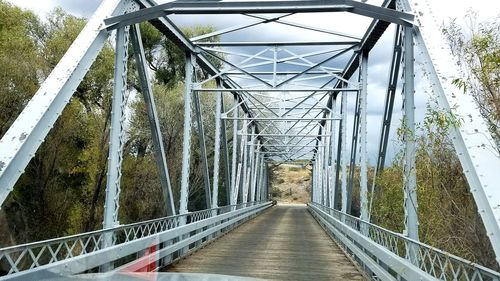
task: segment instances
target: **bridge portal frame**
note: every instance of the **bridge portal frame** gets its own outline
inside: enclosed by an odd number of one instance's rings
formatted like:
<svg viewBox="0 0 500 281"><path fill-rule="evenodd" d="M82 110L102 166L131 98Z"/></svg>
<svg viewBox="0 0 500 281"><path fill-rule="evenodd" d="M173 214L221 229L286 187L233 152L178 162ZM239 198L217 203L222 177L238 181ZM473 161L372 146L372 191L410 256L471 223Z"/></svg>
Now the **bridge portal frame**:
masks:
<svg viewBox="0 0 500 281"><path fill-rule="evenodd" d="M185 106L183 155L179 214L188 214L189 179L192 115L193 101L202 155L205 192L207 209L217 205L218 180L214 179L211 187L201 110L197 95L203 92L217 93L217 109L216 152L220 153L220 133L225 139L226 121L233 121L233 141L232 166L229 168L229 151L226 140L223 145L225 163L225 183L228 191L230 204L251 202L269 197L267 163L274 161L288 161L305 158L313 160L313 202L333 206L349 214L358 140L361 151L361 221L370 220L370 205L367 197L366 116L367 64L368 54L390 23L398 25L383 127L376 172L383 169L394 96L399 68L403 67L404 79L405 143L406 147L404 184L405 196L405 235L418 242L418 224L415 171L414 76L414 43L420 48L426 69L430 72L429 79L443 109L465 117L460 128L453 128L450 133L499 263L500 253L500 191L495 190L495 167L500 167L500 157L487 148L492 139L484 124L476 122L481 119L478 109L458 103L450 105L460 93L453 89L450 81L455 73L452 69L446 69L440 74L435 63L442 57L449 58L450 54L440 48L426 47L430 43L438 42L444 44L433 26L430 10L420 6L412 15L409 0L387 0L379 7L350 0L314 1L214 2L175 1L160 5L151 0L105 0L72 46L0 142L0 204L4 201L47 134L112 31L116 29L116 59L109 169L105 208L105 229L118 226L119 187L122 151L124 95L126 84L126 63L129 27L133 26L134 49L141 79L143 95L148 98L150 125L153 132L158 165L162 175L162 185L167 212L175 213L171 187L150 87L140 45L140 35L134 25L148 20L186 53ZM203 40L268 22L274 22L309 30L337 35L349 39L329 42L201 42ZM261 14L284 13L272 18L259 15L250 15L259 21L250 25L237 26L188 39L167 16L171 14ZM362 38L284 21L283 18L297 12L347 12L374 18ZM351 174L347 176L347 95L354 91L358 96L350 164ZM259 52L248 56L238 65L217 54L217 47L250 47L265 47ZM282 99L278 109L271 106L277 100L263 101L261 92L310 92L289 109L285 105L291 99ZM316 45L347 46L323 52L294 53L290 46ZM349 52L353 52L345 67L339 69L326 64ZM227 111L223 108L223 92L233 94L235 104ZM330 79L313 87L305 87L299 83L317 78L309 74ZM277 70L280 63L303 67L300 71L289 72ZM334 113L334 104L339 93L342 97L341 118ZM247 68L271 64L272 72L251 71ZM333 127L340 118L339 140L335 148ZM318 132L314 137L314 150L304 140L314 129ZM244 76L258 84L241 85L234 76ZM229 67L229 71L218 69L210 60L214 59ZM350 79L360 69L360 85L354 86ZM417 253L410 249L407 255L413 264L417 265ZM196 70L202 70L209 78L201 81L197 80ZM321 54L329 54L325 59L314 62L308 58ZM217 83L217 88L207 88L202 85L213 80ZM289 57L278 59L279 50L288 53ZM273 59L261 56L269 50L273 51ZM263 59L260 64L245 64L253 59ZM470 101L465 92L460 98ZM216 157L214 166L218 167L220 159ZM228 55L241 55L227 50ZM331 169L335 166L335 182ZM280 80L281 75L293 75ZM262 75L273 76L267 80Z"/></svg>

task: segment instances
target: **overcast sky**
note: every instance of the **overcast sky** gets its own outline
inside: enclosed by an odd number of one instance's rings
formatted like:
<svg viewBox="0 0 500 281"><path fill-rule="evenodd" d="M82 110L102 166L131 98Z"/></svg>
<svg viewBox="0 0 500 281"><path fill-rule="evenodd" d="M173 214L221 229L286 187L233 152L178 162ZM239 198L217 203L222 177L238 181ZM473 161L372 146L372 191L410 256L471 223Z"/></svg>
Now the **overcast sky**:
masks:
<svg viewBox="0 0 500 281"><path fill-rule="evenodd" d="M368 132L370 141L368 147L370 163L376 159L376 153L380 131L380 127L387 81L389 63L391 55L393 32L386 32L370 55L369 65ZM469 8L477 12L480 20L491 20L500 13L500 5L498 0L442 0L436 1L426 0L433 4L433 11L438 23L446 23L451 18L458 18L459 21L463 20L465 14ZM23 8L32 10L43 18L56 7L60 7L69 13L81 17L90 17L102 0L6 0ZM286 20L300 22L319 27L341 26L344 30L336 30L362 35L370 19L361 17L353 24L348 26L342 25L344 18L349 15L341 13L333 17L326 15L315 15L313 19L307 15L294 15ZM204 16L197 19L190 17L173 17L178 25L196 24L211 24L220 29L236 23L232 20L218 16ZM426 96L424 86L417 74L416 83L416 95L417 121L422 119L428 97ZM261 41L266 40L266 35L275 38L290 33L285 27L276 25L262 33L262 29L247 30L246 36L252 33ZM400 119L401 97L397 95L392 131L397 127ZM393 155L399 149L394 142L389 144L389 154ZM309 36L317 36L318 34L309 34L303 31L299 37L304 40ZM383 0L369 0L368 4L380 5ZM349 102L352 114L355 99L351 98ZM352 117L349 117L348 127L352 129Z"/></svg>

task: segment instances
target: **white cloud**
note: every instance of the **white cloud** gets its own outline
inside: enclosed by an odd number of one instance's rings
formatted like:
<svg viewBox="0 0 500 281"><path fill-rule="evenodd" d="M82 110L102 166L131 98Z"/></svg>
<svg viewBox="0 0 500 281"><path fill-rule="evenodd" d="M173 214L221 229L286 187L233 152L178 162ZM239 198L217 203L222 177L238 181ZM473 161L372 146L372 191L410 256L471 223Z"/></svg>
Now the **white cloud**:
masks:
<svg viewBox="0 0 500 281"><path fill-rule="evenodd" d="M47 0L37 1L29 0L31 1L21 0L6 0L9 2L24 9L30 10L34 12L43 19L53 10L58 7L73 15L80 17L90 17L95 10L102 0L73 0L69 1L65 0Z"/></svg>

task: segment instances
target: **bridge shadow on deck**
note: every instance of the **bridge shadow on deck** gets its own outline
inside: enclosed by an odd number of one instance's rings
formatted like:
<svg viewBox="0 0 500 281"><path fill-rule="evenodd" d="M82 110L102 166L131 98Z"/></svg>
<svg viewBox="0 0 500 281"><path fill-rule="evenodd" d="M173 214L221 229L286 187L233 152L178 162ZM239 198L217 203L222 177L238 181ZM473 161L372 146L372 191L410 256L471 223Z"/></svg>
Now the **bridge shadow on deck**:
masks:
<svg viewBox="0 0 500 281"><path fill-rule="evenodd" d="M305 205L278 205L266 211L257 217L232 231L218 240L176 264L169 267L166 271L177 272L209 273L259 278L271 280L365 280L362 276L333 241L329 237L309 213Z"/></svg>

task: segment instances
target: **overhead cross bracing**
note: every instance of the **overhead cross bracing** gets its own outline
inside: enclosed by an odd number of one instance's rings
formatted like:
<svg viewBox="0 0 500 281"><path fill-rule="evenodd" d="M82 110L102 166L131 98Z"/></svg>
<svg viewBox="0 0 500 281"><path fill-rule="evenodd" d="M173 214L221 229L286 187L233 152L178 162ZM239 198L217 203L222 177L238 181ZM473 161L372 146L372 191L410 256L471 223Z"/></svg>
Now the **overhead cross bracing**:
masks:
<svg viewBox="0 0 500 281"><path fill-rule="evenodd" d="M312 185L310 211L327 232L374 278L386 280L446 279L455 280L499 280L500 274L419 242L415 164L414 59L416 50L420 51L430 84L443 110L453 110L458 116L467 116L459 128L451 129L450 134L498 261L500 253L500 194L496 181L500 158L488 147L491 139L470 96L453 88L451 81L456 73L448 64L452 60L432 19L430 8L420 1L394 0L386 0L376 5L351 0L229 1L172 1L159 5L152 0L105 0L97 12L0 142L0 204L5 200L110 35L115 42L115 72L104 222L104 230L0 249L0 261L9 265L8 277L20 279L54 273L74 274L92 270L110 271L139 266L129 261L134 254L139 262L151 258L158 267L183 257L217 237L269 208L269 164L293 161L307 161L312 174ZM370 223L371 204L368 195L368 138L367 129L369 56L371 51L390 25L394 25L395 35L384 113L381 137L369 142L378 144L376 175L384 168L395 94L403 95L404 141L404 232L400 235ZM119 225L121 167L124 142L128 60L133 55L146 108L168 217L129 225ZM171 183L147 65L138 23L149 22L185 53L184 123L179 204L174 203ZM198 137L206 210L189 210L191 148L195 133ZM213 165L211 166L204 125L202 95L215 99ZM214 23L216 31L190 38L179 28L183 23ZM358 164L360 179L360 218L351 216L352 194L355 168ZM348 126L348 97L355 97L354 127ZM227 203L218 199L219 189L226 187ZM153 244L159 251L139 258Z"/></svg>
<svg viewBox="0 0 500 281"><path fill-rule="evenodd" d="M335 84L342 80L348 85L342 91L358 92L358 83L352 83L343 77L343 72L353 54L361 48L363 34L354 35L296 23L287 20L297 14L289 13L282 15L249 15L239 16L247 19L240 20L235 18L228 21L246 22L240 25L225 27L208 34L191 38L193 48L202 56L217 63L221 71L201 81L194 82L193 89L202 93L230 92L235 87L222 90L208 86L212 81L222 78L229 80L242 90L239 94L240 102L220 116L225 120L240 120L248 129L255 125L256 135L249 132L244 136L255 137L260 140L260 149L267 151L266 156L269 160L287 161L301 159L310 160L314 154L315 138L322 136L319 132L323 125L315 121L327 121L340 120L339 114L333 112L327 105ZM287 31L291 40L249 41L236 40L251 29L254 33L259 28L271 28L276 25L290 27ZM160 11L178 3L176 2L157 6L153 8L107 20L108 28L117 28L126 21L131 23L134 21L148 19ZM309 37L321 36L324 40L305 40L297 41L294 31L312 33ZM235 106L245 105L252 117L236 116ZM269 13L273 10L262 10L260 6L253 3L238 2L237 6L255 6L259 11ZM324 7L313 1L296 1L294 4ZM344 9L344 5L327 5L330 10ZM269 2L264 4L278 6L282 4ZM406 15L407 20L413 16ZM113 23L120 20L120 24Z"/></svg>

